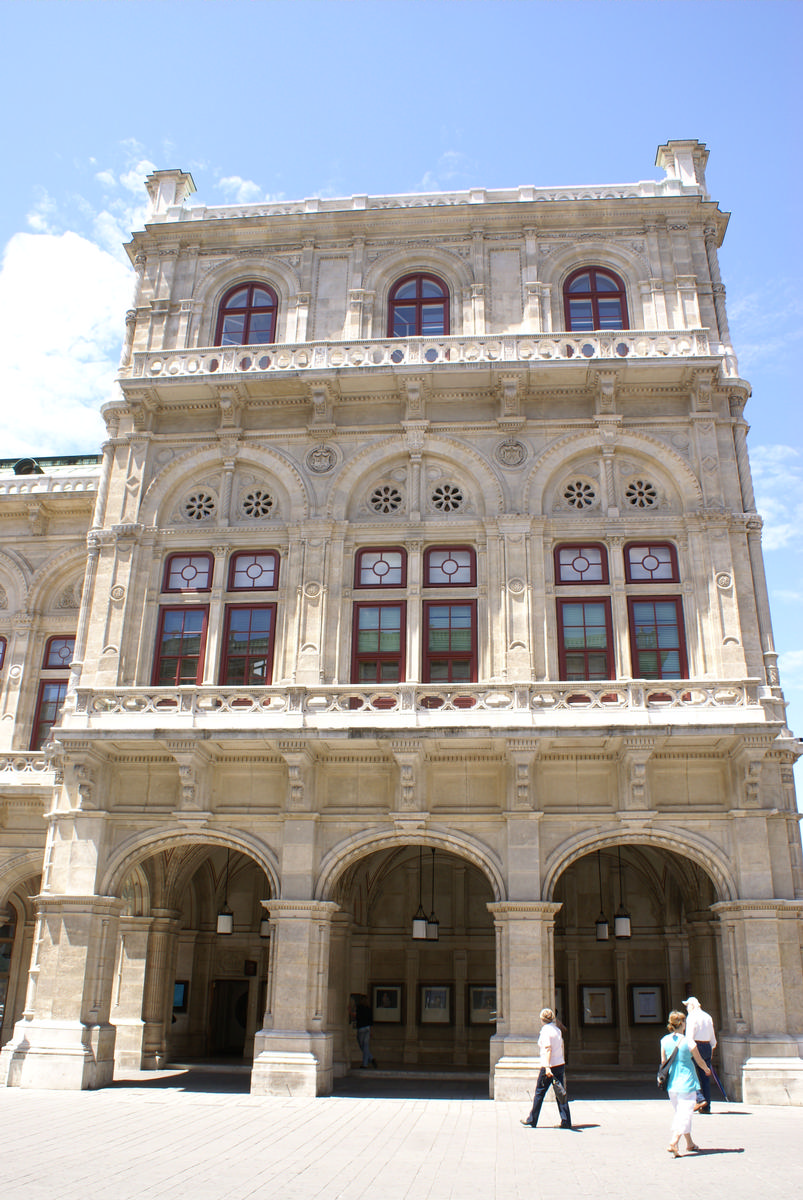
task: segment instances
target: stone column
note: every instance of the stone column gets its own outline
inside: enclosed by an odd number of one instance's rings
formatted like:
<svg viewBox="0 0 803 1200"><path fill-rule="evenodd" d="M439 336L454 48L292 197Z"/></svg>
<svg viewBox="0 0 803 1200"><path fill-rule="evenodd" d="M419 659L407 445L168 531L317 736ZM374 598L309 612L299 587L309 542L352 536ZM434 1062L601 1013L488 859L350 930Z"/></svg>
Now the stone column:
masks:
<svg viewBox="0 0 803 1200"><path fill-rule="evenodd" d="M47 892L36 897L37 923L25 1008L11 1038L0 1054L0 1084L37 1089L75 1089L103 1087L113 1080L115 1031L109 1021L118 921L122 902L114 897Z"/></svg>
<svg viewBox="0 0 803 1200"><path fill-rule="evenodd" d="M542 1007L551 1002L554 994L554 919L561 906L557 903L534 901L501 901L487 904L495 922L497 969L497 1029L490 1042L493 1073L492 1094L495 1100L527 1100L535 1089L539 1067L538 1037L541 1029L539 1014Z"/></svg>
<svg viewBox="0 0 803 1200"><path fill-rule="evenodd" d="M262 1029L256 1034L251 1082L251 1095L312 1096L331 1093L333 1081L333 1036L326 1028L331 920L338 907L334 902L291 900L269 900L262 903L270 915L271 933L267 1006Z"/></svg>
<svg viewBox="0 0 803 1200"><path fill-rule="evenodd" d="M803 1026L803 956L801 952L801 922L803 918L803 900L768 900L720 902L711 907L720 921L723 989L723 1026L719 1042L725 1087L748 1103L803 1104L803 1059L799 1034Z"/></svg>
<svg viewBox="0 0 803 1200"><path fill-rule="evenodd" d="M327 1013L327 1026L333 1036L333 1074L335 1078L347 1075L350 1064L351 1041L355 1037L348 1021L348 993L351 935L351 919L347 914L340 912L334 915L331 928L330 967ZM367 991L367 982L360 990Z"/></svg>
<svg viewBox="0 0 803 1200"><path fill-rule="evenodd" d="M141 1069L146 1070L156 1070L165 1064L167 1057L166 1039L167 1023L172 1013L172 990L174 979L180 913L173 910L156 908L152 912L152 920L148 943L142 1005L142 1016L144 1024Z"/></svg>
<svg viewBox="0 0 803 1200"><path fill-rule="evenodd" d="M120 937L113 991L113 1003L110 1019L116 1030L115 1063L116 1068L139 1070L143 1064L143 993L147 960L148 938L151 922L149 917L122 916L120 922Z"/></svg>

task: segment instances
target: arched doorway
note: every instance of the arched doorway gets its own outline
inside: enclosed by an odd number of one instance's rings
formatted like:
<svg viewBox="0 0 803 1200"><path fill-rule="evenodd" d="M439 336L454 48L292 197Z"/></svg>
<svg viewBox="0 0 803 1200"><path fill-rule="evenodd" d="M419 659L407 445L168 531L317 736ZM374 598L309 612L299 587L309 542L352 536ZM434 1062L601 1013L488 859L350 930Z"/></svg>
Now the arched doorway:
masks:
<svg viewBox="0 0 803 1200"><path fill-rule="evenodd" d="M657 1040L664 1033L667 1014L692 993L699 996L719 1028L721 1011L716 930L718 924L710 908L719 899L712 878L699 864L675 851L654 844L609 844L574 861L557 877L552 898L562 904L554 926L556 1005L569 1032L573 1070L643 1072L655 1064Z"/></svg>
<svg viewBox="0 0 803 1200"><path fill-rule="evenodd" d="M349 999L357 995L366 996L373 1014L372 1052L382 1069L424 1072L451 1069L488 1071L490 1038L494 1031L496 974L494 928L487 906L495 898L489 880L476 865L444 849L423 843L390 846L367 852L343 870L330 893L340 908L332 923L328 1025L334 1035L334 1072L336 1077L358 1069L361 1061L355 1033L348 1023ZM413 920L418 912L425 914L420 937L413 937Z"/></svg>
<svg viewBox="0 0 803 1200"><path fill-rule="evenodd" d="M21 1017L24 1008L34 935L35 917L33 898L40 890L40 876L32 875L11 886L0 904L0 1047L11 1039L15 1024Z"/></svg>
<svg viewBox="0 0 803 1200"><path fill-rule="evenodd" d="M262 903L273 893L265 870L247 853L224 844L176 844L142 857L124 871L121 891L124 907L121 918L111 1022L116 1028L115 1066L145 1071L181 1062L220 1059L252 1061L255 1033L261 1026L265 1005L269 937ZM229 910L231 921L218 921L219 914Z"/></svg>

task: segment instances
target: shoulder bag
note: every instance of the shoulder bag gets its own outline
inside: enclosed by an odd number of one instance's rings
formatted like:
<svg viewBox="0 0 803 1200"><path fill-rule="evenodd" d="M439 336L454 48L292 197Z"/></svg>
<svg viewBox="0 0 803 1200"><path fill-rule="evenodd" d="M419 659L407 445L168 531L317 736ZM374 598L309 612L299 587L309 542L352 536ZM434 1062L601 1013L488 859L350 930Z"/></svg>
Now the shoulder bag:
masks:
<svg viewBox="0 0 803 1200"><path fill-rule="evenodd" d="M671 1066L678 1053L679 1043L677 1043L672 1053L659 1068L657 1073L656 1080L658 1088L663 1091L667 1090Z"/></svg>

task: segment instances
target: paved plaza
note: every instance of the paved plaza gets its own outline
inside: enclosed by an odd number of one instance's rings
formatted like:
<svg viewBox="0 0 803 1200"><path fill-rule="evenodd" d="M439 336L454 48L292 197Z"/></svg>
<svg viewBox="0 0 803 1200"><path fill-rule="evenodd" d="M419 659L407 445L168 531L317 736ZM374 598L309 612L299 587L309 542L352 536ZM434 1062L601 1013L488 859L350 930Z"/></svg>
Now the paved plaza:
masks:
<svg viewBox="0 0 803 1200"><path fill-rule="evenodd" d="M530 1200L562 1197L649 1197L654 1200L706 1195L736 1200L799 1198L803 1184L803 1110L718 1103L712 1116L696 1118L694 1132L702 1152L675 1160L666 1153L670 1112L669 1101L645 1092L644 1098L600 1098L600 1086L577 1085L571 1109L577 1132L556 1129L557 1111L552 1101L544 1105L539 1128L533 1131L519 1125L526 1106L479 1099L477 1085L444 1082L426 1087L436 1097L422 1098L422 1082L370 1078L341 1081L342 1095L308 1100L250 1097L246 1076L177 1071L131 1075L105 1090L87 1093L0 1089L0 1113L5 1145L2 1191L5 1200L249 1200Z"/></svg>

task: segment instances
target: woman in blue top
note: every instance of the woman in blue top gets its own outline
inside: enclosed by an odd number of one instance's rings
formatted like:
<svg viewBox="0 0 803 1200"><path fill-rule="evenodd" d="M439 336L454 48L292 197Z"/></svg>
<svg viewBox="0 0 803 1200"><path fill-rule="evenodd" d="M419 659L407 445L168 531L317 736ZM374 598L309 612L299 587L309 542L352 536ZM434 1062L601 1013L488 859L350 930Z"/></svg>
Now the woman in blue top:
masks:
<svg viewBox="0 0 803 1200"><path fill-rule="evenodd" d="M676 1010L670 1013L667 1028L670 1032L661 1039L661 1064L665 1063L677 1048L677 1053L670 1067L668 1083L668 1092L674 1111L671 1132L672 1139L667 1149L674 1157L680 1156L679 1143L681 1135L685 1136L687 1152L700 1149L691 1138L691 1124L698 1087L698 1080L694 1065L695 1062L705 1074L710 1075L710 1071L693 1041L685 1037L686 1015Z"/></svg>

